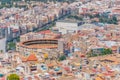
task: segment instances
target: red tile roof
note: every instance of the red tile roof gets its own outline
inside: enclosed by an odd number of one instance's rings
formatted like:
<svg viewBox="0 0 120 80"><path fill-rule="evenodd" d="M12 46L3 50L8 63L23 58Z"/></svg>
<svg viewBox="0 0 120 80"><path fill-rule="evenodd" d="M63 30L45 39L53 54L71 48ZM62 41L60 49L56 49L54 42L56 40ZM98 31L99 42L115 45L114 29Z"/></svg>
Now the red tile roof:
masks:
<svg viewBox="0 0 120 80"><path fill-rule="evenodd" d="M5 77L1 77L0 80L5 80Z"/></svg>
<svg viewBox="0 0 120 80"><path fill-rule="evenodd" d="M22 56L21 58L22 62L26 62L27 60L27 58Z"/></svg>
<svg viewBox="0 0 120 80"><path fill-rule="evenodd" d="M18 32L20 30L16 29L13 29L13 32Z"/></svg>
<svg viewBox="0 0 120 80"><path fill-rule="evenodd" d="M45 31L41 31L38 33L43 34L48 34L52 32L49 30L43 30Z"/></svg>
<svg viewBox="0 0 120 80"><path fill-rule="evenodd" d="M38 60L35 54L30 54L27 59L27 61L37 61Z"/></svg>
<svg viewBox="0 0 120 80"><path fill-rule="evenodd" d="M113 50L117 50L117 46L112 46L111 50L112 49Z"/></svg>
<svg viewBox="0 0 120 80"><path fill-rule="evenodd" d="M70 71L70 68L68 67L64 67L64 70L69 71Z"/></svg>
<svg viewBox="0 0 120 80"><path fill-rule="evenodd" d="M115 9L111 12L116 13L120 13L120 9Z"/></svg>

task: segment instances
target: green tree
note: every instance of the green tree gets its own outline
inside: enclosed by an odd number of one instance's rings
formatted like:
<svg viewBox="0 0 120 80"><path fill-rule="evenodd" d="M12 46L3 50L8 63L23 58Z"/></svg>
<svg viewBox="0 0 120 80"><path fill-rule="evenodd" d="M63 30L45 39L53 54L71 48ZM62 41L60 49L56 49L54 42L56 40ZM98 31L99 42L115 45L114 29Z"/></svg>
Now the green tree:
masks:
<svg viewBox="0 0 120 80"><path fill-rule="evenodd" d="M6 45L8 45L8 50L12 50L16 48L16 43L12 42L10 42Z"/></svg>
<svg viewBox="0 0 120 80"><path fill-rule="evenodd" d="M1 53L3 53L3 50L0 50Z"/></svg>
<svg viewBox="0 0 120 80"><path fill-rule="evenodd" d="M94 18L94 16L90 14L88 14L86 15L90 17L90 19Z"/></svg>
<svg viewBox="0 0 120 80"><path fill-rule="evenodd" d="M59 57L59 61L61 61L66 60L66 56L64 55L63 55Z"/></svg>
<svg viewBox="0 0 120 80"><path fill-rule="evenodd" d="M108 49L106 50L108 54L112 54L112 50L110 49Z"/></svg>
<svg viewBox="0 0 120 80"><path fill-rule="evenodd" d="M113 17L113 20L116 21L117 21L117 19L114 15Z"/></svg>
<svg viewBox="0 0 120 80"><path fill-rule="evenodd" d="M112 19L114 24L117 24L118 22L117 18L116 18L114 15Z"/></svg>
<svg viewBox="0 0 120 80"><path fill-rule="evenodd" d="M110 49L104 49L102 53L104 55L108 54L112 54L112 50Z"/></svg>
<svg viewBox="0 0 120 80"><path fill-rule="evenodd" d="M10 74L7 78L7 80L20 80L20 77L16 74Z"/></svg>
<svg viewBox="0 0 120 80"><path fill-rule="evenodd" d="M99 18L101 16L98 14L96 14L95 17Z"/></svg>

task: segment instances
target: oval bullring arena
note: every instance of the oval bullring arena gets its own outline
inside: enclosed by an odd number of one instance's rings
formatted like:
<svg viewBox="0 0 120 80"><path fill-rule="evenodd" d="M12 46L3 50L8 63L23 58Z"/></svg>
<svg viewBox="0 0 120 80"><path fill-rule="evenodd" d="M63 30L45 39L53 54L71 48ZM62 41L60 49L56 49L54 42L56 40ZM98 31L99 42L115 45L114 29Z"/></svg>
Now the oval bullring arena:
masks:
<svg viewBox="0 0 120 80"><path fill-rule="evenodd" d="M42 39L38 40L34 40L22 42L21 43L20 42L21 46L28 48L40 49L47 48L51 49L59 47L58 46L58 40L54 39Z"/></svg>
<svg viewBox="0 0 120 80"><path fill-rule="evenodd" d="M16 51L17 51L24 55L29 55L31 53L37 53L35 54L44 53L48 53L48 51L50 51L59 50L59 46L60 47L62 43L57 39L39 39L37 40L33 40L25 41L17 43L16 47Z"/></svg>

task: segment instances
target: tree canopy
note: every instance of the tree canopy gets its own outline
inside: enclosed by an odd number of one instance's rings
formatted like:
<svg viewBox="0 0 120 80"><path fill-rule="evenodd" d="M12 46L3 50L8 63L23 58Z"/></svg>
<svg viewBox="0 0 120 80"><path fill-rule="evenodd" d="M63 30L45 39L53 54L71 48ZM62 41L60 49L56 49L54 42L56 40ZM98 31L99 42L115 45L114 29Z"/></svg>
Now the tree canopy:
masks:
<svg viewBox="0 0 120 80"><path fill-rule="evenodd" d="M89 51L87 55L89 56L87 57L90 57L101 56L109 54L112 54L112 50L108 48L107 49L103 49L103 50L100 54L96 53L93 53L93 50Z"/></svg>
<svg viewBox="0 0 120 80"><path fill-rule="evenodd" d="M61 61L66 60L66 56L64 55L63 55L59 57L59 61Z"/></svg>
<svg viewBox="0 0 120 80"><path fill-rule="evenodd" d="M102 53L104 55L108 54L112 54L112 50L108 48L109 49L104 49Z"/></svg>
<svg viewBox="0 0 120 80"><path fill-rule="evenodd" d="M10 74L7 78L7 80L20 80L20 77L16 74Z"/></svg>

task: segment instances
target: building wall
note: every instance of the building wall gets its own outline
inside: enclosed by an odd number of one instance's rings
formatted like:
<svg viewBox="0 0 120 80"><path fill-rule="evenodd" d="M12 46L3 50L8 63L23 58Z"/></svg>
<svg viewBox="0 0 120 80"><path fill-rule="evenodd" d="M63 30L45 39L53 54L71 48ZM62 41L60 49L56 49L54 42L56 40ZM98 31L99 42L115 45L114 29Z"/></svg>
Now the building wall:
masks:
<svg viewBox="0 0 120 80"><path fill-rule="evenodd" d="M76 23L64 22L56 22L56 27L58 28L59 32L62 32L60 33L65 34L69 32L73 32L78 30L78 24Z"/></svg>
<svg viewBox="0 0 120 80"><path fill-rule="evenodd" d="M64 49L64 42L59 40L58 43L58 50L63 53Z"/></svg>
<svg viewBox="0 0 120 80"><path fill-rule="evenodd" d="M120 47L117 48L117 53L120 54Z"/></svg>
<svg viewBox="0 0 120 80"><path fill-rule="evenodd" d="M6 52L6 38L2 38L1 40L0 38L0 52L3 51L1 52Z"/></svg>

